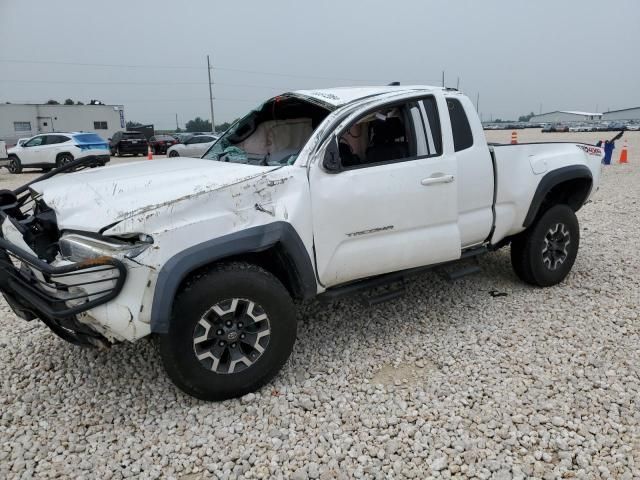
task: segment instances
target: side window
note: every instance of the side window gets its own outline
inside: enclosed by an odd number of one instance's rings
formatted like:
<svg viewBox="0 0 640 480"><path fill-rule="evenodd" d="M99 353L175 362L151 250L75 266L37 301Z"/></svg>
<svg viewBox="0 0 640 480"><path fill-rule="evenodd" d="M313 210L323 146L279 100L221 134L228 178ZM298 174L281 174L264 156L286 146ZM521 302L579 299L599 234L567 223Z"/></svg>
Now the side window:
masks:
<svg viewBox="0 0 640 480"><path fill-rule="evenodd" d="M469 122L463 107L460 101L456 99L447 99L447 104L452 127L454 146L454 150L457 152L468 148L473 145L473 136Z"/></svg>
<svg viewBox="0 0 640 480"><path fill-rule="evenodd" d="M58 136L56 135L45 135L44 138L43 144L49 145L53 145L54 144L59 143Z"/></svg>
<svg viewBox="0 0 640 480"><path fill-rule="evenodd" d="M338 144L342 168L351 168L398 161L416 156L416 145L412 122L406 105L387 106L377 111L368 113L359 119L340 135Z"/></svg>
<svg viewBox="0 0 640 480"><path fill-rule="evenodd" d="M422 106L424 109L425 130L427 135L429 154L433 156L438 156L442 154L442 137L440 119L435 98L433 97L429 97L422 100Z"/></svg>
<svg viewBox="0 0 640 480"><path fill-rule="evenodd" d="M39 136L33 138L25 144L25 146L30 147L39 146L43 144L44 136Z"/></svg>

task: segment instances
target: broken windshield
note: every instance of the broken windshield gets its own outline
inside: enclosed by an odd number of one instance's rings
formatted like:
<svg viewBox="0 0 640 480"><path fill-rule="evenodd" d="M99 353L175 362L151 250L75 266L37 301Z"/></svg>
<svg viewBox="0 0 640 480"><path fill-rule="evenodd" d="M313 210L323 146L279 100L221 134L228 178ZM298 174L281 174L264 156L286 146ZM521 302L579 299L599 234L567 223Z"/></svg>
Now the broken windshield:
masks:
<svg viewBox="0 0 640 480"><path fill-rule="evenodd" d="M284 95L271 99L236 122L201 158L228 162L267 166L293 165L298 155L317 127L330 112L325 107L291 96Z"/></svg>

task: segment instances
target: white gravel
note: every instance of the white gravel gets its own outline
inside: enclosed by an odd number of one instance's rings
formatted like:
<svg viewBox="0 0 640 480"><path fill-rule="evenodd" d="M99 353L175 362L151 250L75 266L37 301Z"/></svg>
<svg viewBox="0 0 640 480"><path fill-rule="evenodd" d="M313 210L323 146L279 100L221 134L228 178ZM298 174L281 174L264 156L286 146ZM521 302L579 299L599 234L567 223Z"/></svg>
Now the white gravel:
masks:
<svg viewBox="0 0 640 480"><path fill-rule="evenodd" d="M508 249L481 258L482 273L450 283L434 273L417 278L403 299L365 309L355 299L326 306L311 301L300 310L299 338L291 359L276 380L256 394L221 403L204 403L179 393L166 378L150 342L117 346L106 352L77 348L58 339L40 324L21 321L0 303L0 478L216 478L472 478L640 478L640 261L640 164L634 159L631 165L607 169L600 193L579 214L582 227L581 249L572 274L562 286L538 290L521 284L511 271ZM509 295L495 298L487 293L494 289ZM0 174L0 188L7 186L6 174Z"/></svg>

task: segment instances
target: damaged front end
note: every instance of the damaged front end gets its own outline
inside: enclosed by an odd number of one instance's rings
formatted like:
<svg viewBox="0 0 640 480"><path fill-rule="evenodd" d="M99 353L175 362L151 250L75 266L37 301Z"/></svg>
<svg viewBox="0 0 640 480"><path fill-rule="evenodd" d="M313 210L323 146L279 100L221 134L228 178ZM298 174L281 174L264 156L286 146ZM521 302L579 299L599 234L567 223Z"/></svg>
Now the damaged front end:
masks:
<svg viewBox="0 0 640 480"><path fill-rule="evenodd" d="M26 320L40 319L57 335L72 343L82 345L104 346L110 343L100 332L78 320L78 315L114 299L122 290L128 270L120 259L109 256L87 258L80 261L69 261L60 254L60 236L54 211L37 195L28 189L31 182L13 191L7 190L0 191L0 290L16 314ZM88 161L83 159L55 170L36 180L40 181L58 173L87 165Z"/></svg>

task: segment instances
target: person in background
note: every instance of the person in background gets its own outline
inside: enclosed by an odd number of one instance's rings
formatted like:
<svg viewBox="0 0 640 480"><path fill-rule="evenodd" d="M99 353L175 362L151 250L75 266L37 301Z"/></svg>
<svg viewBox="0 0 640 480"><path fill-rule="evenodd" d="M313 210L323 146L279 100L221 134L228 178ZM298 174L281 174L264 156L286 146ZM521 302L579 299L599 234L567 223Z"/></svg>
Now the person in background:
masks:
<svg viewBox="0 0 640 480"><path fill-rule="evenodd" d="M602 163L606 165L610 165L613 152L615 148L615 141L619 139L623 136L624 132L625 131L621 131L614 137L610 140L606 140L603 145L601 140L597 142L596 146L604 148L604 155Z"/></svg>

